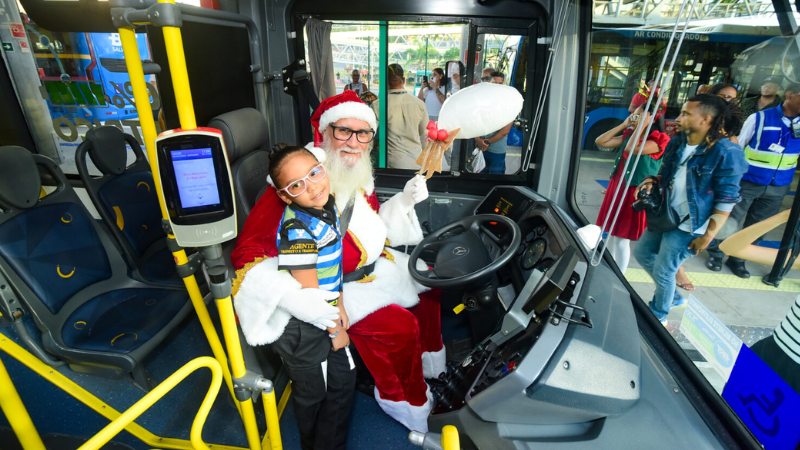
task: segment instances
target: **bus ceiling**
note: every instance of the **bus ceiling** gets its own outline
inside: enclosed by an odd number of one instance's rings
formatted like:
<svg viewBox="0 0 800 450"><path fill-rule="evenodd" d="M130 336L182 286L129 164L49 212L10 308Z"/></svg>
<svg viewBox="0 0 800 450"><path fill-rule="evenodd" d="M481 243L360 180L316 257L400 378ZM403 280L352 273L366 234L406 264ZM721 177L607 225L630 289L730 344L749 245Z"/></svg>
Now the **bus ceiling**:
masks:
<svg viewBox="0 0 800 450"><path fill-rule="evenodd" d="M547 17L552 11L554 0L549 1L535 0L511 1L481 0L474 2L456 2L449 0L407 0L395 2L375 2L371 0L353 0L348 2L347 12L343 13L340 3L315 0L299 0L292 5L292 10L297 14L323 15L327 17L339 15L355 20L364 15L355 11L370 11L367 15L373 18L385 16L411 15L504 18ZM117 32L111 18L111 8L121 4L132 7L140 5L148 6L156 0L146 0L139 2L120 0L103 1L93 0L75 0L67 2L47 0L19 0L27 14L40 26L51 31L70 32ZM199 10L205 9L181 4L182 13L202 15L212 19L231 20L231 15L239 13L239 3L234 0L219 0L220 10L206 10L205 14ZM273 10L279 5L269 5L268 12ZM227 19L219 14L227 14Z"/></svg>

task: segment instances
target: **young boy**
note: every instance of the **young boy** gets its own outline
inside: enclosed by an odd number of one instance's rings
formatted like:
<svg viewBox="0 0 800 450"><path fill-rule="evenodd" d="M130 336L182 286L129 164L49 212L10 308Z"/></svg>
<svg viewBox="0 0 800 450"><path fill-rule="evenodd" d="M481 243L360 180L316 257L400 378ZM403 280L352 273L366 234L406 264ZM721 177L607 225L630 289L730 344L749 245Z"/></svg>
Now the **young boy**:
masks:
<svg viewBox="0 0 800 450"><path fill-rule="evenodd" d="M292 398L303 449L345 449L355 385L356 373L349 354L348 318L343 305L342 290L342 242L337 212L325 169L312 153L302 147L286 146L271 157L269 173L280 198L287 203L277 237L279 270L287 270L305 288L317 288L339 293L339 298L329 302L340 310L335 327L323 330L292 317L280 338L273 344L273 348L283 360L292 383Z"/></svg>

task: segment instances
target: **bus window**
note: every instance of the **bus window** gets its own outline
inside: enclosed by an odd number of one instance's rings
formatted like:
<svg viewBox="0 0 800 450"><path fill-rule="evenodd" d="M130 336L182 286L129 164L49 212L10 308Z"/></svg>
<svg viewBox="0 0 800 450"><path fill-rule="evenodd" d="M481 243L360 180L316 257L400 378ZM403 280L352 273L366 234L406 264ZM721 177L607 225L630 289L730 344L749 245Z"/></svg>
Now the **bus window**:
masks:
<svg viewBox="0 0 800 450"><path fill-rule="evenodd" d="M460 84L459 75L447 70L449 61L458 59L466 50L469 27L461 24L428 24L389 22L388 59L392 70L388 75L388 118L384 128L387 134L386 167L391 169L420 170L416 160L421 152L427 145L427 125L430 120L436 121L445 98ZM452 148L460 148L457 140L451 148L445 152L442 169L444 174L450 170ZM401 70L406 83L402 84L394 75L398 74L397 70ZM379 108L375 105L374 109L378 114Z"/></svg>
<svg viewBox="0 0 800 450"><path fill-rule="evenodd" d="M651 139L663 146L681 133L675 120L685 102L697 94L699 88L707 89L714 84L726 83L726 100L742 106L752 105L748 112L758 111L760 95L773 103L761 108L782 108L784 90L796 81L792 64L798 60L793 37L772 37L780 34L776 16L755 16L739 19L723 18L691 23L670 70L674 49L669 52L660 82L655 82L671 33L653 28L595 28L592 33L586 76L586 95L585 114L574 203L589 223L605 226L603 246L645 303L654 298L655 282L634 257L638 242L648 225L645 216L639 216L632 207L636 186L626 186L624 174L627 157L620 149L632 131L622 123L645 101L649 90L656 96L663 92L663 123L654 122ZM706 251L683 262L684 273L680 271L674 280L678 295L689 300L687 309L672 308L663 323L718 393L722 394L742 349L772 341L796 298L797 292L764 291L762 278L771 272L772 266L747 261L748 276L735 269L736 263L713 266ZM662 153L640 156L638 166L653 172L634 174L633 178L657 174ZM755 246L777 249L784 232L782 225L765 234ZM796 175L782 200L779 210L786 211L793 203L798 180ZM716 237L727 238L748 222L744 214L752 214L754 207L743 212L742 223L731 223ZM714 338L711 326L730 339L724 345ZM601 13L594 21L608 27L610 16ZM753 141L739 135L739 144L743 149ZM767 83L778 87L777 94L773 88L762 89ZM740 182L744 194L747 179ZM754 298L760 306L753 310ZM771 309L762 308L765 304L774 305Z"/></svg>
<svg viewBox="0 0 800 450"><path fill-rule="evenodd" d="M513 86L526 98L522 113L524 117L530 108L529 101L526 95L527 77L528 36L509 34L483 33L479 32L477 36L477 51L474 78L475 82L493 82ZM528 137L525 127L521 125L512 125L508 130L505 138L495 143L491 143L484 153L486 158L486 151L490 153L487 163L498 159L496 155L504 154L504 174L515 174L519 172L521 163L523 144ZM506 132L502 129L483 138L490 139L497 134ZM467 160L471 162L472 154L467 154ZM496 73L502 76L491 76ZM499 169L488 169L497 171Z"/></svg>
<svg viewBox="0 0 800 450"><path fill-rule="evenodd" d="M16 40L11 46L19 46L19 52L9 59L9 68L39 151L59 162L63 171L68 174L78 174L74 159L76 150L89 130L102 125L115 126L132 135L143 144L130 82L118 33L51 32L38 26L20 10L20 21L23 25L24 39ZM158 114L160 103L154 75L147 79L154 116ZM146 34L136 34L141 60L151 60ZM89 161L90 172L100 174ZM129 150L129 161L133 161L133 153ZM32 56L32 60L25 60L24 55Z"/></svg>

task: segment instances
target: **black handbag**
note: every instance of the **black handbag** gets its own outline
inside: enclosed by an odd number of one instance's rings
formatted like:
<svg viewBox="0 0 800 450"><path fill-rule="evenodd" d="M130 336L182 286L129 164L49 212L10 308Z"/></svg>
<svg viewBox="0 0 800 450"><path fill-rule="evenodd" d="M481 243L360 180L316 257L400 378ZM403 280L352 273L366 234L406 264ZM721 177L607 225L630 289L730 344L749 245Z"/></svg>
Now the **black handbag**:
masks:
<svg viewBox="0 0 800 450"><path fill-rule="evenodd" d="M647 229L656 233L664 233L672 231L676 229L691 216L688 215L681 219L678 214L671 206L671 184L681 167L683 167L693 155L693 153L680 163L674 174L669 186L665 190L657 178L651 178L654 184L651 190L651 195L656 199L661 199L653 202L654 205L646 210Z"/></svg>
<svg viewBox="0 0 800 450"><path fill-rule="evenodd" d="M651 190L651 195L660 200L657 205L646 210L647 229L656 233L665 233L677 229L689 216L681 220L677 213L671 206L671 189L663 189L657 179L653 179L654 185Z"/></svg>

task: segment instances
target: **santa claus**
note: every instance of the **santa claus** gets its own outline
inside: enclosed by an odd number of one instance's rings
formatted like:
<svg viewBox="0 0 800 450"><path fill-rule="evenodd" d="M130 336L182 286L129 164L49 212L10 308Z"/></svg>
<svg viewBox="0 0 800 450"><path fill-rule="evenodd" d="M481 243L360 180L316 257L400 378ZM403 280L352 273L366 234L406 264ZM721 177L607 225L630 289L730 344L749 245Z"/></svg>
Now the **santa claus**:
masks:
<svg viewBox="0 0 800 450"><path fill-rule="evenodd" d="M413 205L428 197L424 178L416 176L406 184L404 189L380 206L374 190L373 171L369 155L377 124L373 111L350 90L323 101L311 118L315 131L315 142L307 147L324 163L343 223L351 216L343 242L344 304L351 323L349 336L375 380L375 398L383 410L411 430L427 431L427 417L432 406L432 397L424 378L435 377L445 369L445 355L440 332L439 291L429 291L411 279L408 269L408 256L389 247L417 244L423 237ZM271 343L281 336L290 316L322 327L330 313L323 291L302 288L289 273L277 271L276 233L285 204L277 196L274 188L269 188L249 214L232 255L232 262L238 273L234 285L234 304L244 334L249 344L255 346Z"/></svg>

